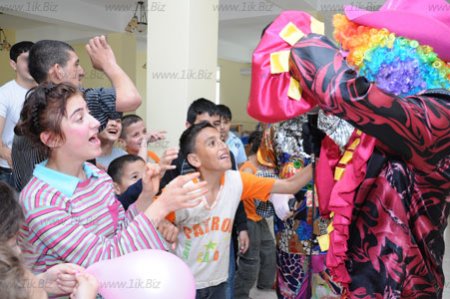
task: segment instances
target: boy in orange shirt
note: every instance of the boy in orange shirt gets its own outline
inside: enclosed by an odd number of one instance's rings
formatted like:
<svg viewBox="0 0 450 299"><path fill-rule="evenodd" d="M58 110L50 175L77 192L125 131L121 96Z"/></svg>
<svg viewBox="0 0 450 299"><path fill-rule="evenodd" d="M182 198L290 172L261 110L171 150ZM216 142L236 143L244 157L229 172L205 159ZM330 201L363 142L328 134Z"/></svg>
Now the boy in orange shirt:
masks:
<svg viewBox="0 0 450 299"><path fill-rule="evenodd" d="M208 193L202 197L203 203L194 208L180 210L176 212L175 222L180 229L176 254L188 264L195 277L197 292L197 299L208 298L220 299L225 298L226 283L228 276L231 231L235 213L241 198L258 198L266 202L271 193L295 193L310 181L312 174L311 167L306 167L296 175L286 180L277 180L270 178L257 177L251 174L231 170L231 162L228 147L220 138L220 134L210 123L202 122L187 128L180 138L180 152L190 165L200 172L202 180L207 182ZM287 200L282 204L287 205Z"/></svg>

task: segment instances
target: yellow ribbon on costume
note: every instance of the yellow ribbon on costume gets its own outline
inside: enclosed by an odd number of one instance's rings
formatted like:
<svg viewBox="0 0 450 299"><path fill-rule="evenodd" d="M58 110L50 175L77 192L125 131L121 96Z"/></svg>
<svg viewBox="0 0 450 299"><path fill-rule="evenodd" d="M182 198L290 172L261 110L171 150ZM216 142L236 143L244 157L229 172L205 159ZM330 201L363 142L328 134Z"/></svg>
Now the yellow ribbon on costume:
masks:
<svg viewBox="0 0 450 299"><path fill-rule="evenodd" d="M270 54L270 60L271 74L279 74L289 72L289 61L290 49L276 52ZM281 38L292 47L296 43L306 34L301 30L294 24L294 23L290 22L282 28L279 34L280 38ZM288 97L294 100L300 101L301 97L301 93L300 84L297 80L290 76L290 81L288 91ZM310 25L311 32L320 34L324 34L324 24L311 16Z"/></svg>

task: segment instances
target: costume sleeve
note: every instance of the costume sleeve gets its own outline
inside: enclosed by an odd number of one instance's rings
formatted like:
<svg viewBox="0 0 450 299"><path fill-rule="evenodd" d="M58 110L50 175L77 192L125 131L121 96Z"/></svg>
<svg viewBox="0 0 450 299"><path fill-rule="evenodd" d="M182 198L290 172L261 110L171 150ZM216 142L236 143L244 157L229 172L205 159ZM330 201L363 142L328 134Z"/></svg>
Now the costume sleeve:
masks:
<svg viewBox="0 0 450 299"><path fill-rule="evenodd" d="M307 97L313 97L324 111L331 113L346 120L357 128L381 141L381 146L385 147L422 170L431 170L442 157L449 154L450 103L448 93L427 93L403 98L385 93L364 77L360 76L351 68L347 65L342 55L326 37L312 34L299 41L293 48L291 52L290 61L292 75L301 82L302 93Z"/></svg>
<svg viewBox="0 0 450 299"><path fill-rule="evenodd" d="M250 173L240 172L243 185L243 190L241 198L257 198L262 201L267 201L268 199L274 184L276 180L272 178L258 177Z"/></svg>
<svg viewBox="0 0 450 299"><path fill-rule="evenodd" d="M126 215L127 219L124 219L124 213L118 220L118 228L115 235L110 238L96 234L84 227L91 225L88 218L82 221L88 222L82 225L79 220L68 212L63 205L63 200L56 200L60 202L52 205L39 205L35 206L31 209L25 206L26 214L26 222L28 225L29 234L28 241L35 247L38 243L40 247L44 246L48 253L66 262L73 263L83 266L88 266L98 261L114 258L125 254L143 249L165 249L165 244L151 221L143 214L132 210ZM45 190L34 191L34 201L41 202L40 196L45 194ZM111 217L108 212L104 214L92 216L98 221L103 217ZM53 197L51 201L55 201Z"/></svg>
<svg viewBox="0 0 450 299"><path fill-rule="evenodd" d="M116 96L115 92L113 88L97 88L93 89L87 89L83 92L91 115L95 118L100 122L100 130L106 127L107 122L112 116L116 114Z"/></svg>

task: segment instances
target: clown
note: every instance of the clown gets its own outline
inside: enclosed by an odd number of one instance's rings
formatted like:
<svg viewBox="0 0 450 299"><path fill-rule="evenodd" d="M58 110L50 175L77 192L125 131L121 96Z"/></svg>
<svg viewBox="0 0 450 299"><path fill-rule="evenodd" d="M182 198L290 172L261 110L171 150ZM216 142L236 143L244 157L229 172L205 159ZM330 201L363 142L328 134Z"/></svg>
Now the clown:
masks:
<svg viewBox="0 0 450 299"><path fill-rule="evenodd" d="M331 219L329 249L326 262L335 280L344 286L344 296L352 298L442 298L444 283L442 264L444 249L443 235L450 209L450 64L450 6L445 1L388 0L377 12L369 12L353 7L346 7L345 14L334 17L335 37L341 46L341 51L326 37L312 33L317 25L316 21L303 12L285 12L269 26L253 56L253 78L248 113L261 121L270 122L288 119L307 112L317 105L324 111L347 121L356 128L346 144L344 153L337 155L336 146L328 137L324 139L316 172L316 184L321 214Z"/></svg>

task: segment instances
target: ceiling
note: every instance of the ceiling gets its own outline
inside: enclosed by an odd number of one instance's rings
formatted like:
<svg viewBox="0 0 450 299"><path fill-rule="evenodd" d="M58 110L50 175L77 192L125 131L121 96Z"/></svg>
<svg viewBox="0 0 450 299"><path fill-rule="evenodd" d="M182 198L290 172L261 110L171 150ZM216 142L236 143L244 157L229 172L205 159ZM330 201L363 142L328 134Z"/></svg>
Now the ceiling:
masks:
<svg viewBox="0 0 450 299"><path fill-rule="evenodd" d="M87 40L90 36L123 30L134 12L137 0L122 0L114 2L110 0L56 0L43 2L24 0L0 0L0 28L16 28L17 39L23 40L40 35L40 39L59 39L67 41ZM218 54L219 58L242 62L250 62L252 52L259 40L262 29L276 17L282 10L293 9L306 11L320 19L325 20L326 26L330 21L331 15L341 10L343 2L350 2L346 0L226 0L219 0L219 37ZM48 3L47 11L42 7L29 7L34 3ZM137 40L141 47L146 47L146 39L141 37ZM372 0L370 5L374 6L380 4L385 0Z"/></svg>

